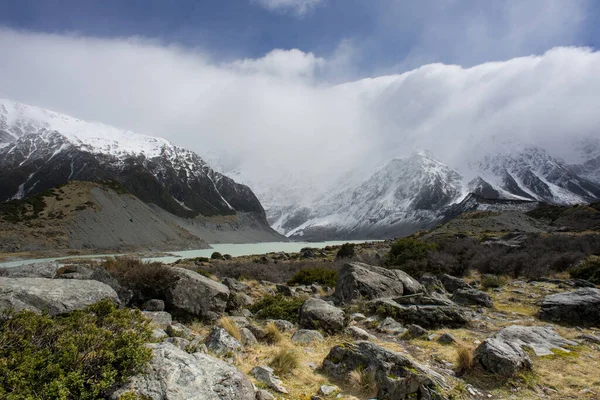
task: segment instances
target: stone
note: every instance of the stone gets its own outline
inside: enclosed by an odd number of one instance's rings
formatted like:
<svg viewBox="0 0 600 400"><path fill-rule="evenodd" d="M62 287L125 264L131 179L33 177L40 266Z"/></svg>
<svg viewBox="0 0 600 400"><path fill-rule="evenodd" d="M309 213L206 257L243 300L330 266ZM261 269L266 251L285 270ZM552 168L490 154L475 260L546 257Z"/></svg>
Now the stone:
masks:
<svg viewBox="0 0 600 400"><path fill-rule="evenodd" d="M154 400L254 400L256 395L252 384L244 374L232 366L220 360L203 353L188 354L171 343L164 342L157 344L149 344L148 347L152 349L153 357L147 370L131 379L108 396L109 400L118 400L122 395L130 392L142 397Z"/></svg>
<svg viewBox="0 0 600 400"><path fill-rule="evenodd" d="M295 325L291 322L286 320L277 320L270 319L266 320L266 323L272 323L277 327L280 332L289 332L295 329Z"/></svg>
<svg viewBox="0 0 600 400"><path fill-rule="evenodd" d="M369 333L363 329L355 326L350 326L348 329L349 334L355 339L358 340L375 340L376 338L375 336Z"/></svg>
<svg viewBox="0 0 600 400"><path fill-rule="evenodd" d="M250 290L250 286L233 278L227 277L222 280L223 284L228 287L231 291L238 292L246 292Z"/></svg>
<svg viewBox="0 0 600 400"><path fill-rule="evenodd" d="M19 266L7 268L0 268L0 277L17 278L44 278L51 279L55 278L59 267L58 263L54 262L37 262L39 263L27 264Z"/></svg>
<svg viewBox="0 0 600 400"><path fill-rule="evenodd" d="M469 289L472 287L462 279L446 274L441 274L438 278L445 288L447 292L452 293L457 290L462 289Z"/></svg>
<svg viewBox="0 0 600 400"><path fill-rule="evenodd" d="M354 313L350 315L350 321L354 321L358 322L362 321L366 319L366 317L364 314L360 313Z"/></svg>
<svg viewBox="0 0 600 400"><path fill-rule="evenodd" d="M462 305L471 305L482 306L490 308L493 306L493 302L490 296L486 293L482 291L475 289L458 289L455 290L451 299L456 303Z"/></svg>
<svg viewBox="0 0 600 400"><path fill-rule="evenodd" d="M258 341L254 334L248 328L244 327L240 329L241 339L241 343L245 346L250 346L258 344Z"/></svg>
<svg viewBox="0 0 600 400"><path fill-rule="evenodd" d="M450 345L456 343L456 340L454 336L448 333L444 333L436 340L441 344L446 345Z"/></svg>
<svg viewBox="0 0 600 400"><path fill-rule="evenodd" d="M231 316L230 319L234 324L240 328L246 327L251 324L250 323L248 319L246 317L242 316Z"/></svg>
<svg viewBox="0 0 600 400"><path fill-rule="evenodd" d="M578 345L578 343L574 341L566 339L557 334L552 327L548 326L544 327L540 326L525 326L513 325L503 329L494 336L501 340L515 344L521 347L527 347L534 351L536 356L544 356L553 354L552 350L554 349L566 352L570 351L565 347Z"/></svg>
<svg viewBox="0 0 600 400"><path fill-rule="evenodd" d="M258 390L256 394L256 400L276 400L275 396L269 392L263 389L259 390Z"/></svg>
<svg viewBox="0 0 600 400"><path fill-rule="evenodd" d="M291 338L292 342L303 344L310 344L316 342L320 342L324 340L323 335L319 332L315 330L300 329L293 334Z"/></svg>
<svg viewBox="0 0 600 400"><path fill-rule="evenodd" d="M223 284L216 282L197 273L183 268L172 267L171 269L176 277L176 281L169 287L165 290L165 302L169 310L173 313L208 320L214 320L225 311L230 293L228 288Z"/></svg>
<svg viewBox="0 0 600 400"><path fill-rule="evenodd" d="M250 373L253 376L259 381L263 383L273 390L277 391L277 392L286 394L288 392L281 381L274 373L272 368L264 366L257 366L252 369Z"/></svg>
<svg viewBox="0 0 600 400"><path fill-rule="evenodd" d="M292 297L295 295L295 291L294 288L291 287L286 285L278 284L277 283L276 288L277 292L282 294L283 295L288 297Z"/></svg>
<svg viewBox="0 0 600 400"><path fill-rule="evenodd" d="M424 287L428 293L436 293L445 294L446 292L445 288L441 281L436 277L432 275L426 274L417 279Z"/></svg>
<svg viewBox="0 0 600 400"><path fill-rule="evenodd" d="M145 311L155 312L159 312L164 311L165 307L164 301L159 299L152 299L143 304L145 305L141 308Z"/></svg>
<svg viewBox="0 0 600 400"><path fill-rule="evenodd" d="M110 286L100 282L91 280L68 280L37 278L12 278L0 277L0 310L13 308L18 311L26 309L39 313L45 310L52 316L66 313L83 308L103 300L109 300L116 304L121 304L117 294Z"/></svg>
<svg viewBox="0 0 600 400"><path fill-rule="evenodd" d="M520 371L524 370L528 370L532 368L532 363L527 354L523 351L519 345L505 342L501 339L495 338L487 338L476 348L474 356L474 365L479 368L488 373L493 374L501 378L506 379L511 378Z"/></svg>
<svg viewBox="0 0 600 400"><path fill-rule="evenodd" d="M333 394L338 391L339 391L339 388L337 386L325 385L321 385L319 389L319 394L326 396L332 395Z"/></svg>
<svg viewBox="0 0 600 400"><path fill-rule="evenodd" d="M447 387L444 378L439 374L419 364L402 354L388 350L371 342L362 341L354 343L345 343L333 347L323 362L322 369L325 373L343 382L348 380L351 372L358 369L372 373L376 382L378 400L392 400L413 398L442 400L444 397L438 389Z"/></svg>
<svg viewBox="0 0 600 400"><path fill-rule="evenodd" d="M126 305L131 301L134 295L132 291L122 287L119 283L106 269L93 265L86 265L76 264L74 265L68 265L63 267L57 271L56 279L92 280L106 284L115 290L122 304Z"/></svg>
<svg viewBox="0 0 600 400"><path fill-rule="evenodd" d="M429 332L427 330L420 326L415 324L410 324L406 326L407 332L405 333L405 337L410 339L423 338L427 336L428 336Z"/></svg>
<svg viewBox="0 0 600 400"><path fill-rule="evenodd" d="M546 321L571 325L582 326L600 326L600 289L592 288L584 288L573 291L555 294L547 296L543 300L539 314L539 318Z"/></svg>
<svg viewBox="0 0 600 400"><path fill-rule="evenodd" d="M320 299L312 298L306 301L301 308L299 322L300 326L307 329L319 329L332 334L342 331L345 326L345 316L344 311Z"/></svg>
<svg viewBox="0 0 600 400"><path fill-rule="evenodd" d="M167 334L163 329L159 329L157 328L152 330L152 339L155 341L161 341L169 336Z"/></svg>
<svg viewBox="0 0 600 400"><path fill-rule="evenodd" d="M164 338L164 342L167 342L172 344L184 351L188 352L190 352L186 350L190 347L191 341L187 339L180 337L169 337L165 339Z"/></svg>
<svg viewBox="0 0 600 400"><path fill-rule="evenodd" d="M254 324L250 324L245 328L247 329L253 334L258 341L263 341L266 339L267 335L267 331L262 327Z"/></svg>
<svg viewBox="0 0 600 400"><path fill-rule="evenodd" d="M370 300L379 298L399 296L407 294L413 294L424 291L423 286L417 281L401 270L392 270L356 262L352 262L344 265L340 271L336 286L335 295L338 301L342 303L347 303L357 299L365 299Z"/></svg>
<svg viewBox="0 0 600 400"><path fill-rule="evenodd" d="M443 327L448 327L455 328L467 325L469 321L466 311L457 306L419 305L402 305L397 303L392 299L377 299L368 303L368 307L374 312L383 317L391 317L403 324L418 324L428 329L435 329Z"/></svg>
<svg viewBox="0 0 600 400"><path fill-rule="evenodd" d="M402 334L406 332L406 329L399 323L390 317L386 317L380 324L377 328L377 330L383 333L392 334Z"/></svg>
<svg viewBox="0 0 600 400"><path fill-rule="evenodd" d="M150 311L142 311L142 314L147 318L151 320L153 324L159 328L163 329L167 329L172 323L172 316L168 312L162 311L158 311L154 312Z"/></svg>
<svg viewBox="0 0 600 400"><path fill-rule="evenodd" d="M590 342L590 343L599 344L600 344L600 336L593 335L589 334L583 334L577 337L579 339Z"/></svg>
<svg viewBox="0 0 600 400"><path fill-rule="evenodd" d="M179 337L188 338L192 336L192 331L186 326L180 323L176 322L168 326L166 329L167 334L171 337Z"/></svg>
<svg viewBox="0 0 600 400"><path fill-rule="evenodd" d="M242 351L243 349L243 345L229 334L225 329L217 327L213 329L207 338L206 343L207 348L213 353L222 356L229 357Z"/></svg>

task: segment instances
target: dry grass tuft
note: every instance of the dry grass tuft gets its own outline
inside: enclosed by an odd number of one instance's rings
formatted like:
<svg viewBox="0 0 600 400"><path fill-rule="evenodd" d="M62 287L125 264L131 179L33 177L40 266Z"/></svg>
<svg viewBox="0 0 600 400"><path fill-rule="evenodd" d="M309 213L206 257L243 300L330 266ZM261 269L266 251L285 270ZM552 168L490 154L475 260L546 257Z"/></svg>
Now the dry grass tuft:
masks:
<svg viewBox="0 0 600 400"><path fill-rule="evenodd" d="M350 372L348 381L352 388L357 391L369 396L370 397L376 394L377 390L377 384L374 371L360 368L359 368Z"/></svg>
<svg viewBox="0 0 600 400"><path fill-rule="evenodd" d="M280 343L283 339L284 337L277 327L273 322L271 322L266 325L265 329L266 335L264 340L269 344L275 344Z"/></svg>
<svg viewBox="0 0 600 400"><path fill-rule="evenodd" d="M240 329L230 317L224 316L219 319L218 324L220 326L226 331L233 337L237 340L241 342L241 333Z"/></svg>
<svg viewBox="0 0 600 400"><path fill-rule="evenodd" d="M273 368L276 374L282 376L288 375L298 368L300 364L300 357L297 351L293 349L282 349L275 355L269 365Z"/></svg>
<svg viewBox="0 0 600 400"><path fill-rule="evenodd" d="M456 360L456 368L459 374L463 374L471 370L473 366L473 349L461 343L462 344L458 344L456 351L457 351Z"/></svg>

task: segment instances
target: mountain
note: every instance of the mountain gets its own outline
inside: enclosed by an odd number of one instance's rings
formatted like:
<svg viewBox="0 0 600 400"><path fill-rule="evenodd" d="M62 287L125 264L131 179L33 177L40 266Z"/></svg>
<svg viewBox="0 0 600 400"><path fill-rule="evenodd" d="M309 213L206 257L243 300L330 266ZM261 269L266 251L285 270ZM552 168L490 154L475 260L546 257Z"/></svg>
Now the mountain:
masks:
<svg viewBox="0 0 600 400"><path fill-rule="evenodd" d="M6 100L0 101L0 201L23 198L72 181L119 182L125 190L147 204L151 204L179 218L191 220L195 218L252 215L253 225L259 224L263 233L256 240L273 240L280 237L268 227L264 210L252 190L215 171L194 152L178 147L163 139L138 134L98 123L88 122L50 111Z"/></svg>

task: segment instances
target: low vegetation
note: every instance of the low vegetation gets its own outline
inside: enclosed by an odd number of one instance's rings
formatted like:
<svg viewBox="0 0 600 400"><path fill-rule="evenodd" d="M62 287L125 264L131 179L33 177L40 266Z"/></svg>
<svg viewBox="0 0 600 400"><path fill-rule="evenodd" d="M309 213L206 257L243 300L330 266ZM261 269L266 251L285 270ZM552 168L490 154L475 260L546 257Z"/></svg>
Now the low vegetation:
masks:
<svg viewBox="0 0 600 400"><path fill-rule="evenodd" d="M281 319L293 322L297 322L299 317L299 311L306 299L302 297L286 297L281 294L269 295L265 296L260 299L249 308L254 313L257 318L262 319Z"/></svg>
<svg viewBox="0 0 600 400"><path fill-rule="evenodd" d="M151 351L143 345L151 339L151 330L146 319L138 311L127 309L117 309L110 301L103 301L80 311L76 311L67 315L53 318L27 311L6 315L0 321L0 399L58 399L62 400L97 399L106 389L142 371L151 358Z"/></svg>
<svg viewBox="0 0 600 400"><path fill-rule="evenodd" d="M219 319L218 324L220 326L228 333L237 340L240 341L242 337L240 329L236 323L229 317L225 316L224 316Z"/></svg>
<svg viewBox="0 0 600 400"><path fill-rule="evenodd" d="M288 282L289 285L310 285L316 283L329 287L335 287L337 280L338 276L338 272L336 271L324 268L308 268L298 271Z"/></svg>
<svg viewBox="0 0 600 400"><path fill-rule="evenodd" d="M350 258L354 257L356 253L355 250L355 245L352 243L344 243L339 249L336 255L336 258L341 259L346 258Z"/></svg>
<svg viewBox="0 0 600 400"><path fill-rule="evenodd" d="M580 279L584 279L589 281L595 284L600 284L600 256L589 256L578 264L569 270L569 273L572 278Z"/></svg>
<svg viewBox="0 0 600 400"><path fill-rule="evenodd" d="M269 365L269 366L273 368L275 373L281 376L285 376L290 374L299 367L300 363L300 359L299 355L297 351L293 349L287 349L283 348L273 358Z"/></svg>

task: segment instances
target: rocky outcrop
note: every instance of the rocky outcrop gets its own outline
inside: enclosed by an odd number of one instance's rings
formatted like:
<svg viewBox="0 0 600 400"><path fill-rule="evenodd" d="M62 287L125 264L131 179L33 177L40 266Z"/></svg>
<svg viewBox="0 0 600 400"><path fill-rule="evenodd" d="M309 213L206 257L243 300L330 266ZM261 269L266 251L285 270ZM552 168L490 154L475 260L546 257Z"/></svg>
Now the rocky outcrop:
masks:
<svg viewBox="0 0 600 400"><path fill-rule="evenodd" d="M0 277L0 309L14 308L18 311L26 309L40 313L45 310L51 315L57 315L80 309L106 299L110 300L116 304L120 304L117 294L111 287L100 282L89 280L65 280L38 278L10 278Z"/></svg>
<svg viewBox="0 0 600 400"><path fill-rule="evenodd" d="M0 268L0 277L21 278L45 278L52 279L56 277L57 270L59 267L56 262L41 262L39 263L27 264L19 266L7 268Z"/></svg>
<svg viewBox="0 0 600 400"><path fill-rule="evenodd" d="M86 266L77 264L75 265L68 265L63 267L57 274L56 278L63 279L92 280L104 283L114 289L122 303L126 305L131 301L134 295L133 292L121 286L118 281L103 268L95 266Z"/></svg>
<svg viewBox="0 0 600 400"><path fill-rule="evenodd" d="M424 305L407 305L399 304L392 299L379 299L368 302L368 306L372 312L384 317L392 317L397 321L405 325L410 324L417 324L428 329L436 329L442 327L462 327L469 323L467 311L455 305L436 305L432 304Z"/></svg>
<svg viewBox="0 0 600 400"><path fill-rule="evenodd" d="M225 311L230 292L226 286L203 276L193 271L181 268L172 268L173 273L176 275L176 282L167 289L165 295L165 302L168 310L175 314L183 314L187 316L210 320L214 320Z"/></svg>
<svg viewBox="0 0 600 400"><path fill-rule="evenodd" d="M318 329L330 333L336 333L342 331L346 324L344 311L320 299L312 298L305 302L300 311L300 318L299 322L302 327L308 329Z"/></svg>
<svg viewBox="0 0 600 400"><path fill-rule="evenodd" d="M578 345L578 343L574 341L566 339L557 334L553 328L549 326L524 326L514 325L505 328L498 332L495 337L506 342L512 343L522 347L526 347L534 351L536 356L543 356L553 354L552 350L554 349L566 352L570 351L565 347Z"/></svg>
<svg viewBox="0 0 600 400"><path fill-rule="evenodd" d="M122 394L131 392L143 397L156 400L255 400L255 391L253 385L244 374L232 366L222 361L202 353L189 354L181 350L172 344L164 343L148 345L152 350L154 356L147 371L133 378L109 396L109 400L118 400Z"/></svg>
<svg viewBox="0 0 600 400"><path fill-rule="evenodd" d="M547 321L572 325L583 326L600 326L600 289L592 288L583 288L574 291L550 295L545 297L542 303L539 318Z"/></svg>
<svg viewBox="0 0 600 400"><path fill-rule="evenodd" d="M350 373L356 370L361 370L365 373L373 374L377 387L377 399L382 400L393 400L413 398L422 399L444 399L443 395L437 389L446 385L442 376L424 367L399 353L390 351L371 342L362 341L355 343L346 343L333 347L323 362L322 368L324 372L341 381L347 380Z"/></svg>
<svg viewBox="0 0 600 400"><path fill-rule="evenodd" d="M438 278L449 293L452 293L457 290L462 289L469 289L472 287L463 280L457 277L451 275L445 274L441 274Z"/></svg>
<svg viewBox="0 0 600 400"><path fill-rule="evenodd" d="M401 270L392 270L356 262L345 264L340 271L338 280L336 286L335 295L338 301L342 303L346 303L359 298L370 300L379 298L399 296L406 294L413 294L424 291L423 286L417 281Z"/></svg>
<svg viewBox="0 0 600 400"><path fill-rule="evenodd" d="M454 293L451 299L456 303L462 305L469 305L482 306L490 308L493 306L493 302L490 296L486 293L482 291L475 289L457 289Z"/></svg>

